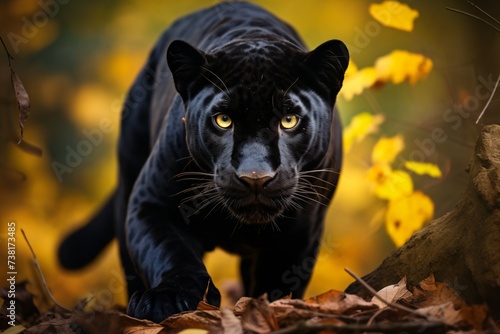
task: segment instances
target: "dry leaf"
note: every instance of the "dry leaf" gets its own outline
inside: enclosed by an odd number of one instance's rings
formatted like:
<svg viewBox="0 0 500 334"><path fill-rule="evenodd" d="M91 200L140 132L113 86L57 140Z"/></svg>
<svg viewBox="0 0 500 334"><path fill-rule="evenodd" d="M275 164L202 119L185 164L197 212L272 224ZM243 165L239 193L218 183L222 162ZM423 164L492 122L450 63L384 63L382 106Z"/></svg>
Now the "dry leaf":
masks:
<svg viewBox="0 0 500 334"><path fill-rule="evenodd" d="M406 161L404 165L406 168L414 172L419 175L428 175L435 178L439 178L442 177L442 173L440 169L437 165L430 163L426 163L414 161Z"/></svg>
<svg viewBox="0 0 500 334"><path fill-rule="evenodd" d="M305 300L306 303L315 304L322 304L326 303L337 302L345 298L346 294L342 291L332 289L326 292L316 296L314 296Z"/></svg>
<svg viewBox="0 0 500 334"><path fill-rule="evenodd" d="M448 302L446 303L417 309L416 312L420 314L425 315L428 319L433 320L439 320L444 322L450 325L454 325L460 323L462 319L459 311L455 309L452 302Z"/></svg>
<svg viewBox="0 0 500 334"><path fill-rule="evenodd" d="M440 320L452 325L460 325L473 328L476 330L483 330L485 326L488 315L488 308L484 305L468 305L463 298L445 283L435 281L435 276L431 273L428 277L420 282L418 286L414 287L413 292L413 297L411 303L419 307L418 312L436 318L440 317Z"/></svg>
<svg viewBox="0 0 500 334"><path fill-rule="evenodd" d="M237 318L231 310L227 309L222 309L222 313L221 320L222 326L224 333L241 334L243 334L243 328L240 319Z"/></svg>
<svg viewBox="0 0 500 334"><path fill-rule="evenodd" d="M11 66L11 82L14 89L15 95L18 103L19 113L20 137L20 143L23 138L24 129L24 125L29 115L30 104L29 97L20 79Z"/></svg>
<svg viewBox="0 0 500 334"><path fill-rule="evenodd" d="M314 297L308 299L304 301L300 300L283 300L281 305L286 304L291 305L296 308L300 308L330 314L342 314L347 315L362 310L369 310L378 308L375 304L366 301L360 297L337 290L329 290L329 291Z"/></svg>
<svg viewBox="0 0 500 334"><path fill-rule="evenodd" d="M390 303L394 303L402 299L412 296L412 294L406 287L407 282L406 281L406 277L403 277L398 283L385 287L377 292L378 295L386 301ZM376 297L374 296L371 300L371 302L377 305L381 308L387 307L388 305Z"/></svg>
<svg viewBox="0 0 500 334"><path fill-rule="evenodd" d="M415 232L421 229L423 225L432 219L434 214L434 204L428 196L419 191L417 191L406 197L392 199L389 203L386 213L386 228L389 235L393 241L398 247L403 245L411 236Z"/></svg>
<svg viewBox="0 0 500 334"><path fill-rule="evenodd" d="M315 309L298 308L291 304L280 304L278 300L270 304L272 308L279 325L281 329L288 326L294 325L301 321L308 320L318 317L318 313ZM299 307L304 305L306 303L301 300L302 304L298 304Z"/></svg>
<svg viewBox="0 0 500 334"><path fill-rule="evenodd" d="M433 274L431 273L428 277L420 282L418 286L414 287L413 292L413 299L412 303L418 307L423 307L439 305L448 302L452 302L457 308L462 306L466 304L462 297L459 296L454 290L449 287L446 283L436 282Z"/></svg>
<svg viewBox="0 0 500 334"><path fill-rule="evenodd" d="M396 157L404 148L404 140L401 135L397 135L393 137L383 137L379 139L373 148L371 158L373 163L385 163L389 164L393 162Z"/></svg>
<svg viewBox="0 0 500 334"><path fill-rule="evenodd" d="M233 311L236 316L238 316L244 313L246 310L250 302L253 298L249 297L241 297L236 303L234 306Z"/></svg>
<svg viewBox="0 0 500 334"><path fill-rule="evenodd" d="M351 148L353 144L357 142L361 142L367 135L377 132L380 124L382 124L384 120L384 116L382 114L378 114L374 115L365 111L354 116L350 122L350 124L345 127L343 131L343 140L344 152L348 152Z"/></svg>
<svg viewBox="0 0 500 334"><path fill-rule="evenodd" d="M241 316L241 320L242 326L245 330L250 331L257 333L268 333L273 331L279 329L278 323L273 311L267 299L267 295L263 295L257 299L251 299L247 306L246 310Z"/></svg>
<svg viewBox="0 0 500 334"><path fill-rule="evenodd" d="M485 324L488 318L488 309L486 305L465 305L460 308L460 315L464 321L470 325L476 330L485 330Z"/></svg>
<svg viewBox="0 0 500 334"><path fill-rule="evenodd" d="M211 331L220 331L222 327L221 326L221 310L217 310L197 311L188 311L173 315L162 321L160 324L170 329L183 329L190 328L203 329Z"/></svg>
<svg viewBox="0 0 500 334"><path fill-rule="evenodd" d="M369 8L369 13L379 22L384 25L392 28L399 29L404 31L411 32L413 29L414 20L419 16L419 12L409 7L408 5L400 3L399 1L385 1L380 4L371 4Z"/></svg>
<svg viewBox="0 0 500 334"><path fill-rule="evenodd" d="M197 306L197 310L203 311L214 310L220 310L219 307L209 304L205 301L203 301L203 300L199 302Z"/></svg>
<svg viewBox="0 0 500 334"><path fill-rule="evenodd" d="M58 333L64 334L67 333L76 333L81 332L90 334L113 333L117 333L130 334L134 333L149 334L156 334L167 333L167 331L160 325L147 320L142 320L131 317L120 312L107 310L107 311L80 312L66 313L64 315L52 314L52 319L44 321L37 325L29 328L26 333L31 334Z"/></svg>
<svg viewBox="0 0 500 334"><path fill-rule="evenodd" d="M15 284L15 307L16 305L15 314L15 322L20 323L26 324L31 322L40 315L38 309L34 303L34 296L27 288L28 281L22 281ZM0 298L6 301L0 308L0 314L9 314L7 308L10 304L9 289L5 288L0 288ZM9 319L9 321L13 319Z"/></svg>
<svg viewBox="0 0 500 334"><path fill-rule="evenodd" d="M22 141L23 137L24 128L24 124L27 118L28 118L30 105L29 97L20 79L13 69L11 62L12 57L8 51L6 46L2 38L0 36L0 40L3 46L8 58L8 64L11 71L11 83L18 103L19 113L20 135L20 139L18 144Z"/></svg>

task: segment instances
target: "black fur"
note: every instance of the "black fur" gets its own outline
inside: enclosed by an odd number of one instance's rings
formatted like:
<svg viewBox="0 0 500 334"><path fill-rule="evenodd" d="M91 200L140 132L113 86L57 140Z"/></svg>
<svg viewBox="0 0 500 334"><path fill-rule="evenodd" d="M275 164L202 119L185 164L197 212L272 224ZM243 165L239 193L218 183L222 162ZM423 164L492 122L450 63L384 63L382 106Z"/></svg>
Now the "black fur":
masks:
<svg viewBox="0 0 500 334"><path fill-rule="evenodd" d="M309 52L291 27L258 6L241 2L227 2L195 13L177 21L163 34L130 91L123 112L119 150L119 183L117 191L91 226L115 224L131 299L127 311L134 316L159 321L174 313L195 309L208 287L208 303L220 304L220 294L212 282L202 260L203 254L218 246L241 255L241 271L246 295L258 296L266 292L272 301L290 293L295 297L301 297L309 281L323 229L323 220L328 203L333 195L340 171L342 143L340 121L334 105L348 61L348 54L343 42L332 40ZM78 232L62 245L60 255L63 264L75 267L90 262L95 250L73 262L71 257L85 251L71 247L82 233ZM228 123L217 125L219 115ZM110 237L106 236L97 246L101 247Z"/></svg>

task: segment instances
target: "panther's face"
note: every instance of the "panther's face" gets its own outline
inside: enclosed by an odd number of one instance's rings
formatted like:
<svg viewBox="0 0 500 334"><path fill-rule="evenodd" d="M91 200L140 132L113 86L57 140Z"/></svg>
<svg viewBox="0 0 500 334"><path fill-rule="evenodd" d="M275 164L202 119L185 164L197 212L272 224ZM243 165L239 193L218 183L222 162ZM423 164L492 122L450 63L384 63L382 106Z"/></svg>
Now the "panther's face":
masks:
<svg viewBox="0 0 500 334"><path fill-rule="evenodd" d="M304 175L319 168L330 144L333 108L348 62L347 50L340 41L329 41L307 54L293 45L282 42L265 43L261 41L232 43L206 54L181 41L175 41L169 46L167 58L178 91L183 99L186 110L185 121L188 148L193 158L210 179L201 185L207 198L206 203L213 207L220 205L226 208L240 222L252 224L272 222L289 208L296 206L316 194Z"/></svg>

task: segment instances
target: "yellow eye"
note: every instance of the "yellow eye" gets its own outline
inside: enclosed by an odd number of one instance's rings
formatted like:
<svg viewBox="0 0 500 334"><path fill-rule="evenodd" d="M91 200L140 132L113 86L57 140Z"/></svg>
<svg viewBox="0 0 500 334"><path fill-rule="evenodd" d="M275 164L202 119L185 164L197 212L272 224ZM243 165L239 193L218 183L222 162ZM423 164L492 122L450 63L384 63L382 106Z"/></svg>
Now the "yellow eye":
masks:
<svg viewBox="0 0 500 334"><path fill-rule="evenodd" d="M294 127L298 124L299 120L299 119L296 115L288 114L281 119L281 126L285 129L290 129Z"/></svg>
<svg viewBox="0 0 500 334"><path fill-rule="evenodd" d="M228 128L232 125L232 121L230 117L228 115L224 114L219 114L215 117L215 121L218 126L224 129Z"/></svg>

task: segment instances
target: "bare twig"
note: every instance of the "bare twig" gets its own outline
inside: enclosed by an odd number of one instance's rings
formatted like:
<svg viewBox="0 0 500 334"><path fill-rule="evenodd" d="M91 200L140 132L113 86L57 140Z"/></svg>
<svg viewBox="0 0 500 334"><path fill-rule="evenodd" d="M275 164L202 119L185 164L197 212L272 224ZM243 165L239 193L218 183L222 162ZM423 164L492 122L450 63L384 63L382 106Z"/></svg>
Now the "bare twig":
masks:
<svg viewBox="0 0 500 334"><path fill-rule="evenodd" d="M478 117L476 121L476 123L477 125L480 119L481 118L488 107L492 99L495 94L497 88L500 80L500 73L497 79L496 83L486 104L482 111Z"/></svg>
<svg viewBox="0 0 500 334"><path fill-rule="evenodd" d="M414 310L399 304L394 303L386 300L377 293L377 291L367 284L364 280L349 269L348 268L344 268L344 270L361 284L375 297L381 301L389 306L414 315L421 318L428 318L422 314L419 313Z"/></svg>
<svg viewBox="0 0 500 334"><path fill-rule="evenodd" d="M494 26L494 25L482 18L467 12L460 10L454 8L446 7L446 9L452 11L460 13L474 18L488 25L498 32L500 32L500 28Z"/></svg>
<svg viewBox="0 0 500 334"><path fill-rule="evenodd" d="M500 21L499 21L492 16L488 13L482 9L474 3L472 1L468 1L469 5L470 4L487 16L494 21L499 25L500 25Z"/></svg>
<svg viewBox="0 0 500 334"><path fill-rule="evenodd" d="M0 35L0 40L2 44L7 55L9 67L12 67L11 62L12 59L14 59L9 52L4 41L2 37Z"/></svg>
<svg viewBox="0 0 500 334"><path fill-rule="evenodd" d="M28 245L31 252L33 256L35 266L37 270L42 281L42 283L45 289L47 294L54 304L65 311L70 312L72 312L57 302L51 293L46 282L43 274L40 267L35 253L23 229L21 229L21 231L25 240Z"/></svg>

